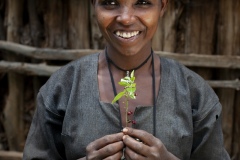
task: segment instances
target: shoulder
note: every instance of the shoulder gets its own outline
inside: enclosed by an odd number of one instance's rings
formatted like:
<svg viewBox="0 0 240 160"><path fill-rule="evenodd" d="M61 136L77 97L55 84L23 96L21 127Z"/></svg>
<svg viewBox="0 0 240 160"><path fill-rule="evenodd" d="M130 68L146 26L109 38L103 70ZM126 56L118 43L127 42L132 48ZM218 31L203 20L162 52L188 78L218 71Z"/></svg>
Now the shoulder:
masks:
<svg viewBox="0 0 240 160"><path fill-rule="evenodd" d="M62 67L51 75L49 79L45 85L48 85L53 86L51 85L56 85L56 82L61 83L65 83L72 80L77 76L81 75L81 71L82 72L86 70L90 71L94 69L94 67L97 67L98 63L98 54L90 54L92 55L85 56L76 60L70 62Z"/></svg>
<svg viewBox="0 0 240 160"><path fill-rule="evenodd" d="M203 78L193 71L177 61L172 59L161 57L161 65L162 69L167 70L168 73L173 74L177 77L188 78L193 78L198 79L198 80L203 82L204 80Z"/></svg>
<svg viewBox="0 0 240 160"><path fill-rule="evenodd" d="M166 58L161 58L162 73L163 72L165 72L164 76L167 76L167 79L171 79L171 85L175 85L175 89L181 90L187 92L191 102L191 106L193 114L194 121L196 121L200 120L210 112L214 111L218 112L219 115L221 111L221 105L219 101L219 99L215 92L203 78L199 75L185 66L178 62L174 60Z"/></svg>
<svg viewBox="0 0 240 160"><path fill-rule="evenodd" d="M40 89L39 94L39 98L40 98L44 101L45 105L45 106L66 105L69 97L73 88L77 86L79 82L84 78L82 77L87 77L92 74L97 72L98 60L98 55L97 53L95 54L91 54L70 62L62 67L54 73L51 76L48 80Z"/></svg>
<svg viewBox="0 0 240 160"><path fill-rule="evenodd" d="M164 58L161 57L161 71L166 73L164 75L170 76L176 80L177 80L183 83L187 83L189 88L194 87L198 87L196 88L202 87L212 90L211 88L205 80L199 75L195 72L185 66L177 61L172 59Z"/></svg>
<svg viewBox="0 0 240 160"><path fill-rule="evenodd" d="M91 70L93 66L94 67L98 65L98 54L90 54L92 55L85 56L78 59L70 62L67 64L63 66L58 70L52 74L47 83L51 83L53 81L57 80L61 82L61 80L64 81L66 80L74 77L76 73L78 73L85 70ZM63 79L66 78L68 79Z"/></svg>
<svg viewBox="0 0 240 160"><path fill-rule="evenodd" d="M202 87L206 87L207 89L211 89L211 88L203 78L199 75L193 71L177 61L172 59L166 58L162 58L161 56L161 71L165 73L163 74L166 76L171 76L168 78L173 78L174 81L175 79L178 83L183 85L185 83L186 83L185 85L188 85L189 88L195 87L197 88Z"/></svg>
<svg viewBox="0 0 240 160"><path fill-rule="evenodd" d="M97 64L98 60L98 56L99 54L95 53L97 54L91 54L80 58L76 60L70 62L62 67L54 73L53 74L50 78L55 78L53 77L68 75L74 72L75 71L83 70L85 69L89 69L89 67L95 66ZM69 72L70 71L72 72Z"/></svg>

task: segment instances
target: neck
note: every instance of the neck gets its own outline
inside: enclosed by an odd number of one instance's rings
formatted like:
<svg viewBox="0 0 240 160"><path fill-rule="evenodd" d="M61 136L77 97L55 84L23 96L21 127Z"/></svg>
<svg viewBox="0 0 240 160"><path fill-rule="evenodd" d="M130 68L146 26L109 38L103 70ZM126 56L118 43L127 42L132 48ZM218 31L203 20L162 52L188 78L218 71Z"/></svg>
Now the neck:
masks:
<svg viewBox="0 0 240 160"><path fill-rule="evenodd" d="M120 53L114 51L110 48L107 47L105 50L105 53L107 61L117 69L125 72L128 71L137 70L141 68L144 68L151 65L150 60L153 55L151 48L147 50L145 50L140 53L129 53L129 55Z"/></svg>
<svg viewBox="0 0 240 160"><path fill-rule="evenodd" d="M106 58L109 64L110 63L113 65L119 70L123 71L127 73L130 71L136 70L135 71L141 68L148 62L151 57L152 55L153 57L153 53L151 50L151 52L147 58L141 63L137 66L133 68L128 69L122 68L116 64L114 63L116 62L114 62L110 59L108 55L107 51L106 49L105 55L106 53Z"/></svg>

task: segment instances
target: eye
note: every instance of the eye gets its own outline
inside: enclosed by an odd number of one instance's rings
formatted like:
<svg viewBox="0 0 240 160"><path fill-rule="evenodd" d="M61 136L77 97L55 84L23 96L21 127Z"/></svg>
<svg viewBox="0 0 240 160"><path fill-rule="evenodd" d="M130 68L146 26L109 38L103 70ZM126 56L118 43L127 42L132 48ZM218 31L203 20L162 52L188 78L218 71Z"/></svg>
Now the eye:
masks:
<svg viewBox="0 0 240 160"><path fill-rule="evenodd" d="M138 0L136 3L136 5L150 5L151 3L147 0Z"/></svg>
<svg viewBox="0 0 240 160"><path fill-rule="evenodd" d="M110 10L114 9L118 6L118 2L115 0L102 0L101 3L101 4L105 9Z"/></svg>
<svg viewBox="0 0 240 160"><path fill-rule="evenodd" d="M103 0L101 3L101 5L106 6L110 6L108 7L112 6L112 7L117 5L118 3L114 0Z"/></svg>

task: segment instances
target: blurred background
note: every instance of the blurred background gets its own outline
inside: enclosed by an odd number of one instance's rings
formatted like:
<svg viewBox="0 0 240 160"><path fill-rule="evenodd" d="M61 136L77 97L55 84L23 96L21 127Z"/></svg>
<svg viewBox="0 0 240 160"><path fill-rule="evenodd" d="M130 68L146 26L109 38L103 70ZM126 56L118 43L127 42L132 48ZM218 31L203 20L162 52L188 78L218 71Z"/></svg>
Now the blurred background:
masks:
<svg viewBox="0 0 240 160"><path fill-rule="evenodd" d="M47 81L50 75L60 67L68 62L84 55L94 53L104 48L105 41L98 29L94 19L94 15L90 0L0 0L0 159L20 160L22 156L22 152L35 108L35 104L36 96L40 87ZM202 76L213 88L219 97L223 107L223 120L222 120L225 143L225 147L233 160L240 160L240 84L239 80L240 76L240 0L169 0L169 4L166 12L164 16L160 21L158 30L153 40L153 48L158 54L175 59L179 61Z"/></svg>

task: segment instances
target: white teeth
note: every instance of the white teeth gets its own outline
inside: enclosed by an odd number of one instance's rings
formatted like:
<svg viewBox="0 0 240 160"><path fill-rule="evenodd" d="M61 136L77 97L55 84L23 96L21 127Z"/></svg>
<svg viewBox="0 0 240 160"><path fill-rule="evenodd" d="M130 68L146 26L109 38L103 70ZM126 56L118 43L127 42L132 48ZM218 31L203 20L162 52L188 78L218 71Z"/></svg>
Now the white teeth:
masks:
<svg viewBox="0 0 240 160"><path fill-rule="evenodd" d="M130 38L135 36L139 34L139 31L128 32L124 32L118 31L117 30L116 35L123 38Z"/></svg>

